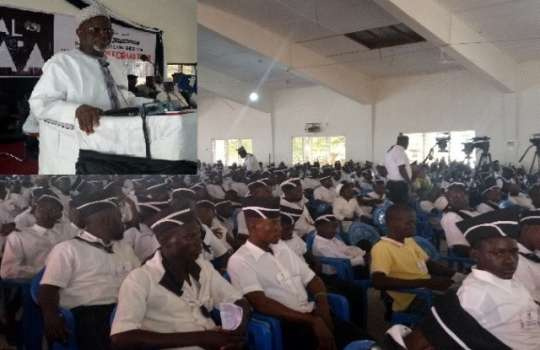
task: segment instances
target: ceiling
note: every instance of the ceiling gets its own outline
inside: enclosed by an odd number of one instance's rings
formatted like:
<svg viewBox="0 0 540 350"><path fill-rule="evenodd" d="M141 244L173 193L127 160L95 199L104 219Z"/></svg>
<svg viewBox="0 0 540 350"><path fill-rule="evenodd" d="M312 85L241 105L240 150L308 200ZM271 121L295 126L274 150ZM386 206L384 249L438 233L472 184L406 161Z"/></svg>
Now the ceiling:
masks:
<svg viewBox="0 0 540 350"><path fill-rule="evenodd" d="M488 40L519 62L534 60L540 59L540 1L536 0L436 0L460 17L475 30L480 33Z"/></svg>
<svg viewBox="0 0 540 350"><path fill-rule="evenodd" d="M462 69L460 65L443 55L439 48L427 42L377 50L370 50L342 35L346 33L400 23L371 0L198 0L203 3L244 18L280 35L289 37L294 41L333 61L375 78L431 73ZM462 18L475 30L519 62L540 59L540 0L435 0ZM255 52L239 45L199 25L199 62L213 69L230 75L242 81L251 82L261 81L267 73L265 86L272 88L307 86L315 83L287 72L287 68Z"/></svg>
<svg viewBox="0 0 540 350"><path fill-rule="evenodd" d="M265 56L260 55L255 51L242 46L204 27L199 25L198 32L198 64L216 71L233 77L238 80L256 85L263 84L264 88L271 89L294 88L315 85L315 83L287 71L287 67Z"/></svg>

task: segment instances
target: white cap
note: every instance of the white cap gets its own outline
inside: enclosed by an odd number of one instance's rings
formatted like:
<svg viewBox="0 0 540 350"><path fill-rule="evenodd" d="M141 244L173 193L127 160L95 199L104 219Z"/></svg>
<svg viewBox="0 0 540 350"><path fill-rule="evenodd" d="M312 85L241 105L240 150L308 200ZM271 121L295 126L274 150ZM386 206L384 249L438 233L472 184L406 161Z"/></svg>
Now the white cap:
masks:
<svg viewBox="0 0 540 350"><path fill-rule="evenodd" d="M96 2L79 11L75 18L76 22L76 29L84 22L92 18L97 17L103 16L109 18L110 18L109 14L106 8L102 5Z"/></svg>

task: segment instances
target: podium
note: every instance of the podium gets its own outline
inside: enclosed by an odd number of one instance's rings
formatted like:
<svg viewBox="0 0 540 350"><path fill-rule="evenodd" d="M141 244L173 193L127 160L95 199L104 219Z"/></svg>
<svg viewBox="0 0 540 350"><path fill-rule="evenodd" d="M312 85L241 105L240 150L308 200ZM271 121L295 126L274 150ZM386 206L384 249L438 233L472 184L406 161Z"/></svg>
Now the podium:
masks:
<svg viewBox="0 0 540 350"><path fill-rule="evenodd" d="M168 112L161 110L155 111L151 114L147 114L150 110L146 108L142 108L123 115L104 115L100 118L100 122L94 133L88 135L76 127L76 132L79 145L79 158L76 166L77 174L196 174L197 166L195 162L197 158L197 116L195 111L191 110Z"/></svg>

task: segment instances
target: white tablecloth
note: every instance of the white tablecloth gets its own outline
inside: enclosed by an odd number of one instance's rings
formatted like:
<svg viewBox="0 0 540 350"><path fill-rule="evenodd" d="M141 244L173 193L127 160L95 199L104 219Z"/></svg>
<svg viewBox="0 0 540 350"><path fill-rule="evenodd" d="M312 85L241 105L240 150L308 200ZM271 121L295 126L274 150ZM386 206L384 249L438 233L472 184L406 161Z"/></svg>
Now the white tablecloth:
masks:
<svg viewBox="0 0 540 350"><path fill-rule="evenodd" d="M155 115L146 117L150 141L150 147L152 159L173 160L197 160L197 122L196 113L177 115ZM142 119L138 116L130 117L115 117L101 116L99 125L93 134L88 135L77 128L80 149L96 151L101 153L132 156L142 157L146 156Z"/></svg>

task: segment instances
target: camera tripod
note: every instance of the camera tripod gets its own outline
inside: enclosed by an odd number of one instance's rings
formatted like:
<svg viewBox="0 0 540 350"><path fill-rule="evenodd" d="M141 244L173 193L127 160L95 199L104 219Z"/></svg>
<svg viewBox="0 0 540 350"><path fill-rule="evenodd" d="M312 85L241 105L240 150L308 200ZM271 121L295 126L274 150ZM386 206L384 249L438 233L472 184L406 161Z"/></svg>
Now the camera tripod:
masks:
<svg viewBox="0 0 540 350"><path fill-rule="evenodd" d="M529 175L533 174L533 170L536 163L536 167L537 171L540 171L540 150L538 145L534 144L531 144L525 151L519 160L520 164L526 156L530 150L531 148L535 147L535 151L534 153L532 162L529 169Z"/></svg>
<svg viewBox="0 0 540 350"><path fill-rule="evenodd" d="M492 161L491 155L489 151L484 151L483 149L479 159L479 160L475 168L475 175L480 171L482 170L485 165L486 165L489 167L491 167Z"/></svg>

